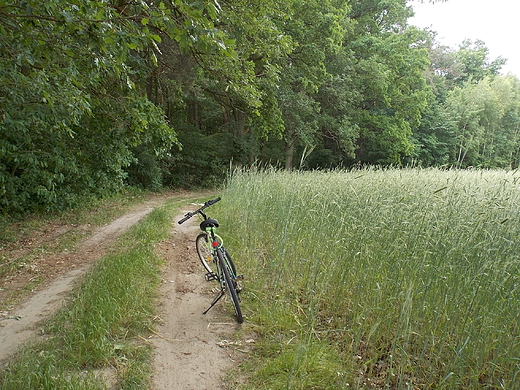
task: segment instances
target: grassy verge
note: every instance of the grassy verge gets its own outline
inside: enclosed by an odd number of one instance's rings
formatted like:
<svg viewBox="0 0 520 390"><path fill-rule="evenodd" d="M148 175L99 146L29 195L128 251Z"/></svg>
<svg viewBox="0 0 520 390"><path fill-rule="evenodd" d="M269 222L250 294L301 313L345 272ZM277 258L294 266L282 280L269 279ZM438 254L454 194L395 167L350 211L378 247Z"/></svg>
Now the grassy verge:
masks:
<svg viewBox="0 0 520 390"><path fill-rule="evenodd" d="M427 388L497 388L512 389L520 383L520 172L415 170L363 170L352 172L307 173L266 172L242 172L232 177L218 212L222 232L241 272L247 276L243 305L249 322L262 337L254 358L242 363L248 379L244 389Z"/></svg>
<svg viewBox="0 0 520 390"><path fill-rule="evenodd" d="M147 218L121 237L111 254L99 260L86 276L81 286L74 291L70 304L54 316L45 326L45 341L24 348L0 376L0 388L5 390L28 389L95 389L117 388L132 389L146 389L149 383L151 347L142 340L152 327L155 308L156 288L160 280L160 269L161 261L154 252L154 245L165 238L171 226L171 218L179 203L172 201L165 206L154 210Z"/></svg>

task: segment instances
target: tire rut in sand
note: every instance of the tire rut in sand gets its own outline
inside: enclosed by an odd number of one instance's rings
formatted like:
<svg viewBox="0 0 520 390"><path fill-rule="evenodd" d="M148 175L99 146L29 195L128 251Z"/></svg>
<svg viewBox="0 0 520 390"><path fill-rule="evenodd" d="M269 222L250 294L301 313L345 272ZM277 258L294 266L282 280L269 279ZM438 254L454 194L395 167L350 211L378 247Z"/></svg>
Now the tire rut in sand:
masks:
<svg viewBox="0 0 520 390"><path fill-rule="evenodd" d="M0 312L0 370L4 367L10 357L24 344L39 334L41 321L49 317L65 304L68 298L68 294L75 284L77 279L84 275L90 267L97 259L106 254L111 244L122 234L152 211L155 206L164 202L164 199L154 199L134 207L133 211L98 229L90 238L79 244L78 249L70 254L49 256L54 260L47 260L49 272L57 275L28 299L13 310L5 313ZM48 264L60 264L65 263L66 267L57 266L55 270L50 269Z"/></svg>

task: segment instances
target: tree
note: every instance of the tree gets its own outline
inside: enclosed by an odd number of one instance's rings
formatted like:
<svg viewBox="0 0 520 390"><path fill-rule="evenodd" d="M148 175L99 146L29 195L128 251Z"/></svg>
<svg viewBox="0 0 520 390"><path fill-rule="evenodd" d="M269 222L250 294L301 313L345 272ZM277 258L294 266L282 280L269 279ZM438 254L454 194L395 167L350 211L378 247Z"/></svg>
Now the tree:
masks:
<svg viewBox="0 0 520 390"><path fill-rule="evenodd" d="M0 75L0 203L4 212L24 211L36 208L61 208L75 203L81 195L103 194L120 189L127 174L124 169L137 160L134 151L140 145L147 144L151 153L158 157L176 143L175 131L167 123L162 112L146 98L142 80L156 60L161 34L174 40L182 50L229 58L235 56L225 33L215 28L212 20L217 19L218 5L211 1L194 4L181 2L166 4L158 1L128 3L122 2L95 2L52 0L44 2L28 0L0 3L0 67L3 71Z"/></svg>
<svg viewBox="0 0 520 390"><path fill-rule="evenodd" d="M316 99L316 94L325 80L329 77L326 70L325 61L327 55L339 49L344 34L346 3L342 1L325 1L307 0L286 2L286 11L284 19L277 21L279 29L290 38L293 43L294 49L285 57L280 59L279 64L281 70L279 86L274 92L281 111L284 126L285 158L285 169L290 170L293 166L293 160L296 147L301 145L306 148L313 148L316 144L316 139L318 128L319 103Z"/></svg>
<svg viewBox="0 0 520 390"><path fill-rule="evenodd" d="M430 55L430 66L425 75L433 94L428 99L428 106L423 110L421 124L414 132L413 138L416 150L411 156L413 162L425 165L455 165L461 167L472 166L503 167L510 166L516 137L513 130L516 116L514 108L516 101L511 80L506 81L498 73L505 60L500 57L494 60L489 59L488 50L482 41L464 41L457 50L437 44L435 32L425 31L428 35L424 45ZM503 120L505 112L509 112L508 118L512 120L506 125Z"/></svg>
<svg viewBox="0 0 520 390"><path fill-rule="evenodd" d="M457 131L455 137L457 141L456 158L456 164L461 167L474 166L481 166L489 168L503 168L515 166L517 160L518 140L518 80L512 76L492 78L487 77L476 83L467 83L462 87L456 87L449 95L447 102L448 111L457 126Z"/></svg>
<svg viewBox="0 0 520 390"><path fill-rule="evenodd" d="M341 49L336 53L330 54L326 60L327 71L330 75L319 89L316 98L320 106L320 111L318 117L319 132L318 133L320 142L309 157L312 168L337 166L354 160L356 145L360 132L360 127L353 119L353 114L361 103L362 99L361 91L355 88L355 60L350 51Z"/></svg>
<svg viewBox="0 0 520 390"><path fill-rule="evenodd" d="M501 67L505 64L506 60L501 57L499 57L493 61L489 60L489 51L484 42L480 40L473 41L469 40L464 40L455 55L455 61L459 64L460 74L455 80L459 86L463 83L469 81L478 82L488 76L495 76L499 74Z"/></svg>
<svg viewBox="0 0 520 390"><path fill-rule="evenodd" d="M429 104L427 108L423 110L421 118L421 123L419 127L415 129L412 139L415 148L406 161L411 165L428 166L445 166L450 165L453 161L456 127L446 109L433 99L429 99Z"/></svg>
<svg viewBox="0 0 520 390"><path fill-rule="evenodd" d="M392 164L400 164L403 157L409 155L413 148L411 138L413 129L418 126L422 109L426 106L427 88L423 72L428 67L428 53L419 43L425 39L425 33L406 26L406 20L412 13L404 1L396 0L389 2L370 1L354 2L350 15L358 23L353 37L346 37L345 49L353 52L356 59L353 89L357 89L362 97L352 116L352 122L359 126L360 135L357 141L356 160L363 163Z"/></svg>

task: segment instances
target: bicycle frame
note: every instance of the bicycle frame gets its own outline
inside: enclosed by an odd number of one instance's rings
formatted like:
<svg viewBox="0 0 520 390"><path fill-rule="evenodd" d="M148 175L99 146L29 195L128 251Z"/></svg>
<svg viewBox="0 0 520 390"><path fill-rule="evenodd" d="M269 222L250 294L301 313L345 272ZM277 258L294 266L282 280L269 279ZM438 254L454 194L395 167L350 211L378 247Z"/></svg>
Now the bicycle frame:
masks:
<svg viewBox="0 0 520 390"><path fill-rule="evenodd" d="M214 227L207 227L205 231L211 239L211 240L212 241L208 240L208 248L213 252L217 249L223 247L223 239L215 232L216 228Z"/></svg>
<svg viewBox="0 0 520 390"><path fill-rule="evenodd" d="M235 267L231 263L227 250L225 249L222 237L215 233L217 227L207 227L205 232L208 236L210 238L207 242L207 246L211 254L212 258L207 260L215 262L218 274L216 275L220 284L222 288L225 288L222 272L219 265L217 251L221 250L223 256L230 271L232 275L231 276L236 280L243 279L236 274Z"/></svg>
<svg viewBox="0 0 520 390"><path fill-rule="evenodd" d="M217 227L206 227L205 232L209 238L207 241L207 246L208 250L211 254L211 258L206 259L208 262L213 261L216 265L217 275L206 274L206 280L217 279L223 288L222 275L218 261L217 250L223 248L223 240L215 231Z"/></svg>

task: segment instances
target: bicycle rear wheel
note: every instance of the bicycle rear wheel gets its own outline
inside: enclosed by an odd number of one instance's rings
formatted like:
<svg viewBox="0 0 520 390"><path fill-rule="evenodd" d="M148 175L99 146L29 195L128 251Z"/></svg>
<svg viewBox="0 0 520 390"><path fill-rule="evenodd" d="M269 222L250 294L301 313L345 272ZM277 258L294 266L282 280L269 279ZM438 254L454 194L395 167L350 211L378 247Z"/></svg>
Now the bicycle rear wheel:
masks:
<svg viewBox="0 0 520 390"><path fill-rule="evenodd" d="M234 307L238 323L243 323L243 316L241 311L237 288L238 285L234 275L233 276L229 268L228 261L223 250L218 250L217 253L220 268L221 268L225 284L225 287L229 294Z"/></svg>
<svg viewBox="0 0 520 390"><path fill-rule="evenodd" d="M216 265L213 256L212 251L208 245L209 237L208 233L202 233L197 236L196 241L196 247L197 253L202 264L208 273L216 274Z"/></svg>

